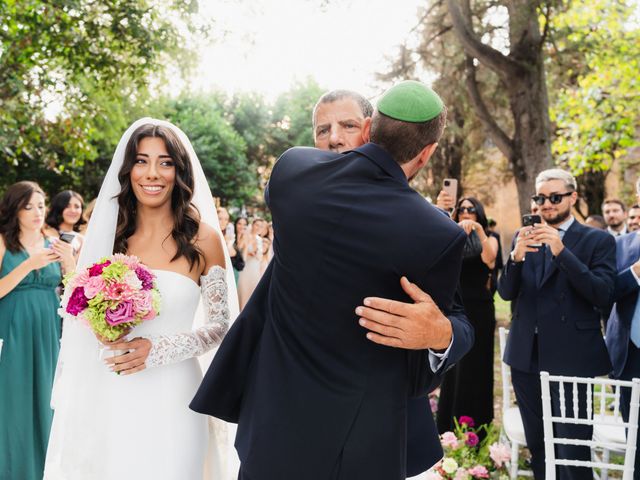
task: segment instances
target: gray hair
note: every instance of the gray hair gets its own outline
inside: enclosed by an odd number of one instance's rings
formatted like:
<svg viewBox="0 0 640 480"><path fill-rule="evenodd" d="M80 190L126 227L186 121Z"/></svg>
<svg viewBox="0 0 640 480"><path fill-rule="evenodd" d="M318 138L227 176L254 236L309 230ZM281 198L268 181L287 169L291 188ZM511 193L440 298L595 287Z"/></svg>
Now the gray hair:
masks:
<svg viewBox="0 0 640 480"><path fill-rule="evenodd" d="M368 100L362 95L354 91L346 90L333 90L323 94L314 106L312 116L312 122L314 129L316 125L316 113L319 105L334 102L346 98L354 100L360 108L361 112L365 118L371 117L373 113L373 107L370 101Z"/></svg>
<svg viewBox="0 0 640 480"><path fill-rule="evenodd" d="M577 191L577 184L575 178L568 172L561 169L556 168L552 169L548 169L543 171L538 174L535 181L535 185L536 189L540 186L539 185L545 182L553 180L560 180L564 182L566 187L573 191Z"/></svg>

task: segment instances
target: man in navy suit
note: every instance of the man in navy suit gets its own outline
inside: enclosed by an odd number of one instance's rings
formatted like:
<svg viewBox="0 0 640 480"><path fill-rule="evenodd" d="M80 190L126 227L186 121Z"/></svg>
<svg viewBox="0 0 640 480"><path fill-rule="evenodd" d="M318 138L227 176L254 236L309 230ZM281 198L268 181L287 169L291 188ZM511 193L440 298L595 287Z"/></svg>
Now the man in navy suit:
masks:
<svg viewBox="0 0 640 480"><path fill-rule="evenodd" d="M541 172L536 179L536 195L532 198L540 207L540 214L545 223L521 229L514 241L514 246L497 287L502 298L513 301L512 323L503 360L511 366L513 385L524 426L527 443L532 455L532 467L536 478L544 478L545 469L540 378L539 371L547 371L552 374L589 377L608 374L612 368L601 331L601 314L610 308L615 274L615 239L608 233L579 224L570 213L577 199L575 179L568 173L558 168ZM591 439L593 428L573 425L555 425L557 435ZM557 446L558 458L590 460L590 450L585 447ZM592 478L591 468L561 467L559 471L560 478ZM581 392L579 415L586 416L586 390ZM552 391L552 408L557 411L559 403L558 385ZM572 402L567 405L568 412L572 412Z"/></svg>
<svg viewBox="0 0 640 480"><path fill-rule="evenodd" d="M363 318L362 326L371 330L371 340L380 344L405 348L427 348L430 323L428 319L436 317L442 318L442 314L426 293L415 287L415 291L409 288L405 292L415 301L411 304L391 301L387 299L369 299L370 308L364 308L361 314ZM359 93L347 90L333 90L322 95L314 107L312 118L314 141L316 148L342 153L350 151L366 143L363 130L366 119L373 115L373 107L369 101ZM430 404L427 396L409 399L407 421L407 476L412 477L424 472L434 465L434 452L428 449L429 441L435 433ZM430 362L434 371L438 371L445 355L437 352L432 352ZM464 316L462 320L468 321L460 305L457 313L450 312L449 315ZM394 325L393 335L385 335L386 329Z"/></svg>
<svg viewBox="0 0 640 480"><path fill-rule="evenodd" d="M416 82L406 82L389 90L381 99L373 118L365 120L365 135L373 141L347 154L298 147L284 153L273 169L266 196L273 215L275 234L275 257L251 300L226 336L191 406L194 410L238 422L236 444L242 463L240 478L252 480L402 479L406 478L407 396L424 396L441 377L430 368L428 349L393 348L373 342L358 321L370 306L355 308L368 296L407 303L411 299L404 290L418 291L400 276L405 275L430 296L428 300L448 315L453 305L465 238L460 229L407 185L429 159L444 128L444 107L431 90ZM469 349L474 335L468 322L444 316L432 319L427 347L436 350L451 348L439 372ZM434 461L442 453L435 430L427 448L434 452ZM394 338L393 327L385 327L382 336ZM252 344L260 329L258 347Z"/></svg>
<svg viewBox="0 0 640 480"><path fill-rule="evenodd" d="M639 300L640 286L640 232L633 232L616 238L617 277L615 281L614 298L615 303L607 323L606 336L606 341L613 367L613 377L626 380L640 377L640 304ZM630 389L624 388L622 392L621 411L626 421L629 417ZM640 449L636 449L636 454L634 475L637 479L640 474ZM636 184L636 193L640 201L640 179Z"/></svg>

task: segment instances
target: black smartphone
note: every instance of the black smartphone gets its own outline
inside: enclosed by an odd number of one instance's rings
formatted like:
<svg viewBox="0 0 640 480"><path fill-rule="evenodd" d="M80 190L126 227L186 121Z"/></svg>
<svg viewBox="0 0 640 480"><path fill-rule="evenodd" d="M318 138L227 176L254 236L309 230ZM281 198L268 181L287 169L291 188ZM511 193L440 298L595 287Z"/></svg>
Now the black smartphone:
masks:
<svg viewBox="0 0 640 480"><path fill-rule="evenodd" d="M540 215L534 214L526 214L522 216L522 223L524 227L531 226L542 223L542 220ZM532 244L531 247L535 247L539 248L542 247L542 244Z"/></svg>
<svg viewBox="0 0 640 480"><path fill-rule="evenodd" d="M542 223L542 220L540 215L534 214L526 214L522 216L522 225L526 227L527 226L532 226L537 223Z"/></svg>
<svg viewBox="0 0 640 480"><path fill-rule="evenodd" d="M71 244L75 237L75 235L68 233L61 233L59 236L60 240L62 241Z"/></svg>

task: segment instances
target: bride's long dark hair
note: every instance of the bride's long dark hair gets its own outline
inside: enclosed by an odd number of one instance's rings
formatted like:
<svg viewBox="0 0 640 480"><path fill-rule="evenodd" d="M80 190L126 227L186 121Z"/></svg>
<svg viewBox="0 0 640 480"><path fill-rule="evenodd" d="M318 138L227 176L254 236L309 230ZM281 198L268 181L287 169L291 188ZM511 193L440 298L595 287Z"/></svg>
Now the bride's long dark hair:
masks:
<svg viewBox="0 0 640 480"><path fill-rule="evenodd" d="M118 218L113 253L126 253L128 247L127 240L135 231L137 220L137 201L131 185L130 174L136 160L139 142L144 138L150 137L159 138L164 141L166 148L174 163L176 171L175 184L172 192L171 205L173 217L173 227L171 235L177 246L177 251L171 261L184 257L188 260L191 269L199 265L203 258L203 253L195 244L200 222L200 213L192 203L194 184L194 174L190 158L183 144L174 132L166 127L150 124L140 126L134 131L126 146L123 164L118 174L121 190L117 197L119 206Z"/></svg>

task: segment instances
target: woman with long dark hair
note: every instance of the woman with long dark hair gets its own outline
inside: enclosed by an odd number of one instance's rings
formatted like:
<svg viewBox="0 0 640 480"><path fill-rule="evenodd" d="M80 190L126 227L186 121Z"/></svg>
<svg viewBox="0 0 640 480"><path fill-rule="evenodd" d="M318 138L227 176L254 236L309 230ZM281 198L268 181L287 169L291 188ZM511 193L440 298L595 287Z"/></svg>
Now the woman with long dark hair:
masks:
<svg viewBox="0 0 640 480"><path fill-rule="evenodd" d="M65 190L55 195L51 200L48 213L45 220L46 225L45 232L48 235L55 238L60 237L72 245L77 256L82 246L83 236L79 233L86 222L83 217L84 202L81 195L71 190Z"/></svg>
<svg viewBox="0 0 640 480"><path fill-rule="evenodd" d="M132 125L122 137L100 192L79 260L79 267L85 267L112 253L135 255L154 272L161 297L160 316L134 328L126 336L106 346L109 351L104 362L98 359L101 344L85 326L70 316L66 320L53 399L55 413L44 478L71 480L129 478L203 479L205 470L216 480L229 478L224 469L234 462L235 455L223 423L212 440L208 419L189 410L188 405L202 378L198 359L220 343L237 311L235 287L228 253L219 228L215 206L204 173L189 141L182 131L169 123L151 119L142 119ZM205 468L205 459L214 462Z"/></svg>
<svg viewBox="0 0 640 480"><path fill-rule="evenodd" d="M0 338L2 342L0 361L0 479L40 480L43 474L44 460L53 414L49 403L59 347L60 319L56 313L60 302L55 290L64 273L74 270L75 264L70 246L61 242L52 243L44 237L45 196L41 188L34 182L23 181L9 186L0 203Z"/></svg>
<svg viewBox="0 0 640 480"><path fill-rule="evenodd" d="M462 416L468 416L473 418L477 426L491 423L493 416L493 371L495 312L491 284L491 274L495 266L498 250L498 243L496 238L490 234L484 208L480 201L473 197L463 197L458 202L452 217L468 235L465 247L460 280L460 287L466 314L475 330L475 341L472 348L455 367L448 371L442 383L438 407L437 422L440 433L453 429L454 424L453 419Z"/></svg>

